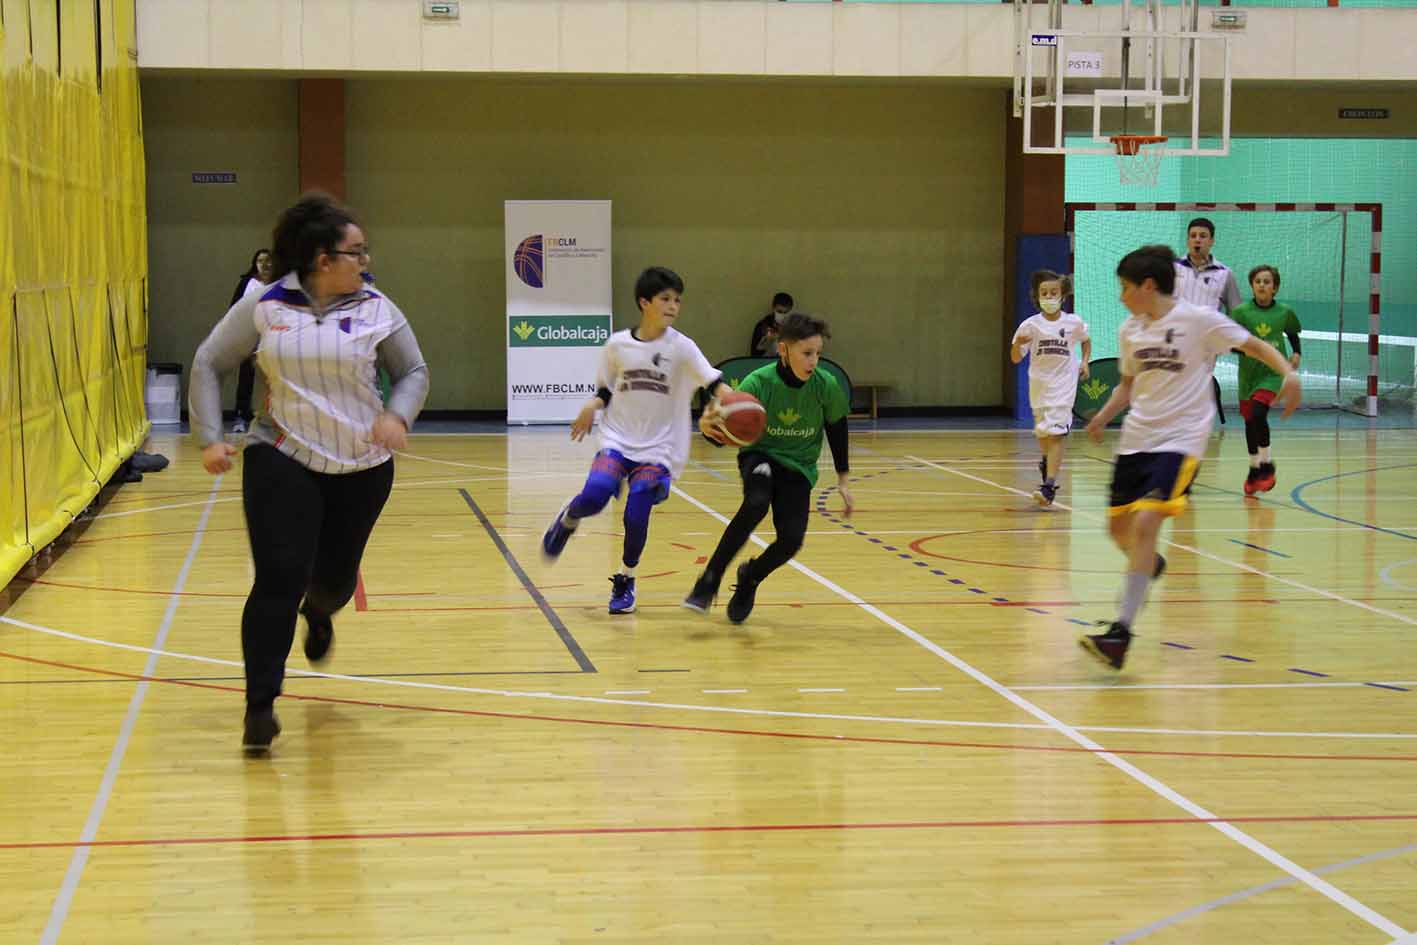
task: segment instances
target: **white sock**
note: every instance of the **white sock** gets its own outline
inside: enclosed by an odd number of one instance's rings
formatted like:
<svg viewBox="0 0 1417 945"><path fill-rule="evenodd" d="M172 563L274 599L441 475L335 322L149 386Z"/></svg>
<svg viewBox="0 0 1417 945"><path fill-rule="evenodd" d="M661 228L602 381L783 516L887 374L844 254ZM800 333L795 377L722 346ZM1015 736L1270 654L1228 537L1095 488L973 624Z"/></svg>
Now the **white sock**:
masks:
<svg viewBox="0 0 1417 945"><path fill-rule="evenodd" d="M1259 448L1259 462L1262 464L1271 463L1270 448L1271 447L1263 446Z"/></svg>
<svg viewBox="0 0 1417 945"><path fill-rule="evenodd" d="M1258 453L1254 454L1250 454L1249 457L1250 468L1255 469L1259 467L1261 461Z"/></svg>
<svg viewBox="0 0 1417 945"><path fill-rule="evenodd" d="M626 566L623 563L619 573L631 578L635 578L636 567Z"/></svg>

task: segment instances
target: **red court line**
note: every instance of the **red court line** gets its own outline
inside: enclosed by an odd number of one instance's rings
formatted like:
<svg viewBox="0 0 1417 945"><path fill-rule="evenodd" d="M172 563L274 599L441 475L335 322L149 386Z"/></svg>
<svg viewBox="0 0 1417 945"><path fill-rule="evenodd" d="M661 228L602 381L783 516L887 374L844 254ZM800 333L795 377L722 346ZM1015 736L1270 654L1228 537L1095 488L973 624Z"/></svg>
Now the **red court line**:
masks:
<svg viewBox="0 0 1417 945"><path fill-rule="evenodd" d="M609 836L735 833L769 833L826 831L978 829L1023 828L1032 829L1083 827L1174 826L1219 824L1400 822L1417 820L1417 814L1388 814L1384 815L1270 815L1206 818L1179 817L1086 819L869 822L774 824L526 828L463 830L389 831L385 832L158 838L81 841L44 841L0 843L0 850L86 847L135 847L303 842L353 842L383 840Z"/></svg>
<svg viewBox="0 0 1417 945"><path fill-rule="evenodd" d="M1086 600L997 601L972 599L933 599L889 600L867 599L867 603L880 607L1049 607L1115 606L1115 601L1110 599ZM1327 598L1292 598L1283 600L1265 597L1248 598L1230 597L1213 599L1154 597L1153 604L1182 605L1248 604L1293 605L1315 603L1339 603ZM476 612L537 610L533 604L508 604L504 605L391 608L370 608L370 612L388 613ZM858 607L852 601L825 601L773 602L758 601L757 609L783 608ZM678 603L639 603L638 610L663 609L677 610L683 607ZM1411 597L1383 597L1349 598L1365 602L1411 602ZM559 606L597 606L604 601L587 599L583 601L556 601ZM582 584L536 585L542 591L586 586ZM389 594L383 596L414 596Z"/></svg>
<svg viewBox="0 0 1417 945"><path fill-rule="evenodd" d="M42 579L34 579L15 576L13 582L81 590L152 596L171 597L237 598L242 599L248 597L248 592L200 592L159 590L80 584ZM407 592L367 595L373 597L417 597L438 596L441 592Z"/></svg>
<svg viewBox="0 0 1417 945"><path fill-rule="evenodd" d="M178 535L190 536L193 532L191 528L187 529L113 535L93 538L80 538L71 543L76 546L96 543L138 538ZM246 531L245 526L225 528L208 528L204 531L208 534L219 532Z"/></svg>
<svg viewBox="0 0 1417 945"><path fill-rule="evenodd" d="M284 693L282 698L299 701L520 721L539 721L614 728L771 738L837 743L871 744L1093 755L1100 751L1115 755L1275 760L1325 761L1417 762L1417 756L1389 755L1336 755L1129 749L1093 749L1077 746L1016 745L1012 744L818 734L765 730L751 730L501 712ZM243 688L186 680L156 677L48 660L0 651L0 657L94 674L225 692L244 693Z"/></svg>

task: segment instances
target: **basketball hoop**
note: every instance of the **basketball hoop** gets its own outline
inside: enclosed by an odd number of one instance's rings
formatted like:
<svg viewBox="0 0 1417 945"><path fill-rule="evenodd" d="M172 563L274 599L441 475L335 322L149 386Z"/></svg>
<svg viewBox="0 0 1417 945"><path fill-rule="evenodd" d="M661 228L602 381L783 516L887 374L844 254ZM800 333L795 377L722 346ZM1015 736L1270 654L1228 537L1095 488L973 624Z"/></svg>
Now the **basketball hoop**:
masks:
<svg viewBox="0 0 1417 945"><path fill-rule="evenodd" d="M1110 140L1115 147L1121 185L1154 187L1158 183L1160 168L1166 154L1165 144L1168 140L1168 136L1152 135L1134 135L1124 134L1112 136Z"/></svg>

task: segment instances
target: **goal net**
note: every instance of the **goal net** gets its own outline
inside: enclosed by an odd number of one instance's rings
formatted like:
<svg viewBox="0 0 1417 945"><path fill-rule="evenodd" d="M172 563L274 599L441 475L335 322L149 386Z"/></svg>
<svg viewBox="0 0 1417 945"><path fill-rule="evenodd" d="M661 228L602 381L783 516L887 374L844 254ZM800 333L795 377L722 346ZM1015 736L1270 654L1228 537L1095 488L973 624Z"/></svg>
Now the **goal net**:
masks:
<svg viewBox="0 0 1417 945"><path fill-rule="evenodd" d="M1115 267L1122 256L1143 244L1164 243L1183 253L1187 222L1200 215L1215 222L1218 260L1233 269L1243 300L1251 300L1247 275L1252 267L1262 264L1276 265L1282 277L1278 299L1294 309L1303 325L1301 367L1307 407L1334 407L1374 416L1382 400L1413 403L1417 337L1382 333L1380 301L1382 211L1380 204L1122 203L1070 203L1066 205L1066 226L1073 251L1074 309L1090 324L1094 358L1116 357L1117 329L1128 315L1119 301ZM1217 361L1216 375L1227 403L1235 402L1239 356L1227 355Z"/></svg>

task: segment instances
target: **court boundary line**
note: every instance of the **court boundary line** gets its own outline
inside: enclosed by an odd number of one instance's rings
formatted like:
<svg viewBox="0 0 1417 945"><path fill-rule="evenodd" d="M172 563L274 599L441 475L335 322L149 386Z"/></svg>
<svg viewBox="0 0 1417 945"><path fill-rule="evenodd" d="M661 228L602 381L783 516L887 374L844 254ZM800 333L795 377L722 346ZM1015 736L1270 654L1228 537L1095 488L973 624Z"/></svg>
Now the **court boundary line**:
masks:
<svg viewBox="0 0 1417 945"><path fill-rule="evenodd" d="M1334 592L1315 587L1238 562L1218 556L1170 538L1158 536L1158 542L1237 569L1351 606L1409 625L1417 626L1417 618L1412 618L1349 598ZM907 459L937 470L990 485L1002 490L1030 499L1030 494L1016 488L914 456L906 456ZM1056 500L1053 505L1077 515L1098 520L1102 517Z"/></svg>
<svg viewBox="0 0 1417 945"><path fill-rule="evenodd" d="M1408 934L1403 928L1242 830L1225 821L1126 760L1109 752L1098 743L1029 700L1009 689L969 663L872 605L792 558L787 564L842 597L852 601L865 611L982 685L1075 743L1093 751L1096 756L1197 819L1214 821L1210 827L1290 875L1354 915L1389 935L1400 936ZM676 486L673 491L727 526L729 520Z"/></svg>
<svg viewBox="0 0 1417 945"><path fill-rule="evenodd" d="M356 676L287 667L286 677L320 678L414 689L563 702L763 717L801 718L810 720L897 724L930 727L952 727L1042 731L1051 727L1041 723L1033 723L854 715L842 713L817 713L786 710L618 699L530 690L502 690L424 682L367 675ZM1073 726L1079 731L1120 734L1219 737L1373 740L1417 740L1417 732L1355 732L1176 729L1115 726ZM242 668L240 661L151 648L88 636L31 623L0 615L0 623L72 641L134 652L154 653L164 657L214 665ZM156 681L177 682L159 677Z"/></svg>
<svg viewBox="0 0 1417 945"><path fill-rule="evenodd" d="M583 673L597 673L596 668L565 624L520 564L493 525L466 489L460 488L458 493L479 521L510 568L517 577Z"/></svg>
<svg viewBox="0 0 1417 945"><path fill-rule="evenodd" d="M41 937L41 945L56 945L66 921L114 787L150 683L145 681L139 683L132 694L99 786L66 871ZM223 476L219 474L215 479L178 576L154 641L155 645L144 667L143 676L153 676L161 648L165 643L182 600L180 593L185 585L203 539Z"/></svg>

